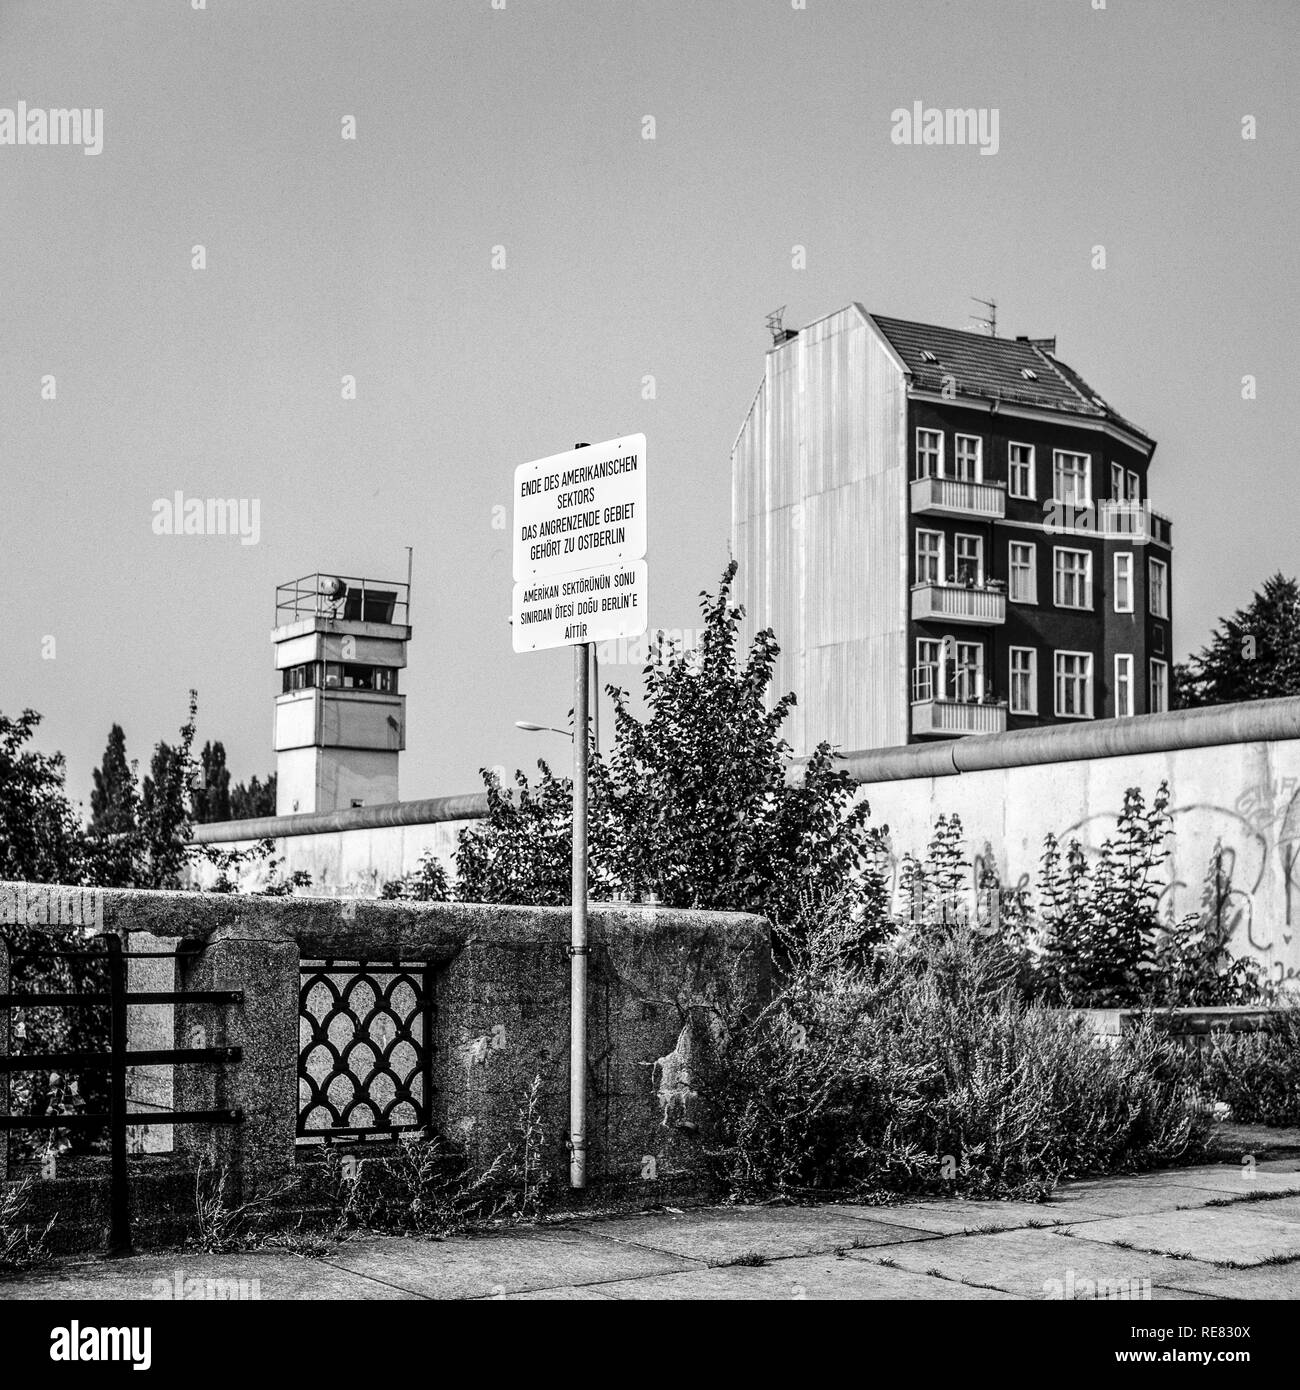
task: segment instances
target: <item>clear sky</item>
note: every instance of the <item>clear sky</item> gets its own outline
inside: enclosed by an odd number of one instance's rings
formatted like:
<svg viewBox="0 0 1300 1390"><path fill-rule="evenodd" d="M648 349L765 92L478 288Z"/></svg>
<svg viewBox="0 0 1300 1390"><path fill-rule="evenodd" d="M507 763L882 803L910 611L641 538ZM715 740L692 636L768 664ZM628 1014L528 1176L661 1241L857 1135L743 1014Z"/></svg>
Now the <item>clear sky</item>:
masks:
<svg viewBox="0 0 1300 1390"><path fill-rule="evenodd" d="M39 746L68 754L70 792L83 801L113 720L144 767L156 739L175 736L191 685L200 691L199 739L222 739L235 780L272 770L274 586L316 569L399 579L415 547L404 798L476 790L476 767L566 754L558 737L516 732L514 719L562 723L570 702L570 655L511 653L509 533L499 525L516 463L638 430L648 436L652 623L694 626L697 590L714 584L727 558L730 447L762 373L765 313L783 303L794 327L854 300L885 313L961 327L977 295L998 299L1000 332L1059 336L1059 350L1116 408L1157 437L1152 502L1175 519L1176 648L1182 656L1274 570L1300 572L1296 422L1299 154L1293 94L1300 5L1283 0L889 0L623 0L206 0L0 0L0 106L103 108L103 150L0 145L0 471L0 710L43 712ZM891 144L891 111L913 104L998 109L999 151ZM152 506L176 492L260 501L260 539L154 535ZM1257 376L1257 400L1240 398L1245 374Z"/></svg>

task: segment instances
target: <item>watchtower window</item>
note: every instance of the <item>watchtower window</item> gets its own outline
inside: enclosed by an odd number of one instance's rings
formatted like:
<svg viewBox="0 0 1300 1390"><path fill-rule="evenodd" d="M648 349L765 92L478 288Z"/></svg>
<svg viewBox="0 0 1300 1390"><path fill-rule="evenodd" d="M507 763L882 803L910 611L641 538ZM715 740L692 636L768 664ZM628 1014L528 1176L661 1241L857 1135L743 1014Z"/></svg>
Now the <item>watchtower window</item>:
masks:
<svg viewBox="0 0 1300 1390"><path fill-rule="evenodd" d="M326 689L372 690L384 693L397 693L397 668L382 667L352 663L325 663L325 685Z"/></svg>
<svg viewBox="0 0 1300 1390"><path fill-rule="evenodd" d="M309 688L318 687L321 681L320 672L320 662L310 662L283 669L282 693L290 693Z"/></svg>

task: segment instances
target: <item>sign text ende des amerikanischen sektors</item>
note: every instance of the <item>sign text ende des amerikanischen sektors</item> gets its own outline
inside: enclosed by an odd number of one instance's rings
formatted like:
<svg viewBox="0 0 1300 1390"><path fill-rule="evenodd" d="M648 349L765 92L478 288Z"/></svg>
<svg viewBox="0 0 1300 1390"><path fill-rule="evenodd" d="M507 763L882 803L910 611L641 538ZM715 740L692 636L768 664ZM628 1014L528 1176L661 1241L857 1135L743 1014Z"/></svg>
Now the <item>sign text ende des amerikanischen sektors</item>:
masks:
<svg viewBox="0 0 1300 1390"><path fill-rule="evenodd" d="M517 583L572 571L643 559L646 552L646 441L641 433L520 465L515 474L513 577Z"/></svg>

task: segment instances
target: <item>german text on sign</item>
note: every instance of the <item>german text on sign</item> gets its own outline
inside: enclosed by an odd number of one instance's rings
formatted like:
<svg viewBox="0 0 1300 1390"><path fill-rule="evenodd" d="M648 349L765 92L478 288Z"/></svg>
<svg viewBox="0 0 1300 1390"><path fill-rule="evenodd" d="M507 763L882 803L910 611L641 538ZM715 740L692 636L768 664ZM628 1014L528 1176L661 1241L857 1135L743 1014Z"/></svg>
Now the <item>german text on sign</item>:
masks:
<svg viewBox="0 0 1300 1390"><path fill-rule="evenodd" d="M513 575L517 583L570 571L639 560L646 554L646 443L644 434L635 434L521 465L515 471Z"/></svg>

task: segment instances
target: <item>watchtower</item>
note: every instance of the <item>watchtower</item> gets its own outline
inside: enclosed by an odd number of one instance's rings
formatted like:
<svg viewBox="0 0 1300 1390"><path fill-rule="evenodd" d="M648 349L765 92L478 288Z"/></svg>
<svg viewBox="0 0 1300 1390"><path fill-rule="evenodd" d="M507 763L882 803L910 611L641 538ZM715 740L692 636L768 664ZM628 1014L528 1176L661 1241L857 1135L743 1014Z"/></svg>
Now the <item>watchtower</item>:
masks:
<svg viewBox="0 0 1300 1390"><path fill-rule="evenodd" d="M399 691L399 671L406 666L406 647L409 637L409 584L315 573L277 587L276 626L271 635L282 688L276 698L274 744L277 756L277 814L307 813L398 801L398 758L405 745L405 698Z"/></svg>

